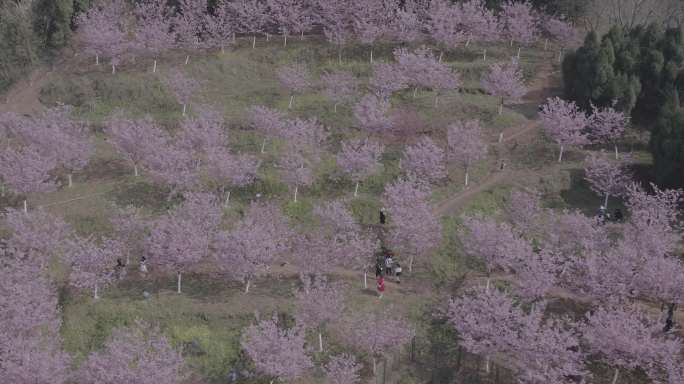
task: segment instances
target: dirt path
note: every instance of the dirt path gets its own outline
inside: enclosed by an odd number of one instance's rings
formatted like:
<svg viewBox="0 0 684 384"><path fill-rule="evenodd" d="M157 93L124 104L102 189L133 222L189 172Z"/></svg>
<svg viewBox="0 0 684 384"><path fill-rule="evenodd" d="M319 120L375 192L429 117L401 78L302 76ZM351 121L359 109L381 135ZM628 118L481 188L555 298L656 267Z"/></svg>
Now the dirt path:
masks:
<svg viewBox="0 0 684 384"><path fill-rule="evenodd" d="M51 72L47 67L40 67L35 70L26 78L19 81L11 87L7 93L0 99L3 101L0 105L0 113L9 112L32 115L38 113L44 109L39 99L40 91L50 78Z"/></svg>

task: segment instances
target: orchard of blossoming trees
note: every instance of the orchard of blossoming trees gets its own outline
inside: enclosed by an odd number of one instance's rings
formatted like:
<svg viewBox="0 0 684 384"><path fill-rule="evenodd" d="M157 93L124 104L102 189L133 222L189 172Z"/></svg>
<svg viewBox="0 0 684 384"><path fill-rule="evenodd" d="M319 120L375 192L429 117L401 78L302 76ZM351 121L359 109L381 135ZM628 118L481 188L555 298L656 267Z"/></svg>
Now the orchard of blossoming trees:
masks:
<svg viewBox="0 0 684 384"><path fill-rule="evenodd" d="M613 384L626 376L655 383L682 384L684 360L677 308L683 294L684 264L681 259L683 191L636 183L631 167L634 157L618 152L630 120L616 106L583 110L572 102L552 97L540 107L539 121L545 135L559 147L558 163L570 149L608 147L610 153L577 151L563 164L543 164L558 173L571 162L583 175L587 190L603 202L601 217L590 217L578 210L558 210L547 207L547 191L513 190L495 215L467 214L451 217L433 202L457 189L464 196L485 192L479 173L493 164L507 142L492 140L487 118L433 118L473 83L497 100L488 115L502 120L504 106L527 95L520 52L542 38L554 42L560 57L576 35L566 19L542 14L526 1L506 1L496 13L482 1L288 0L178 0L172 8L163 0L141 0L133 7L125 0L99 1L74 20L81 49L98 64L106 58L114 75L122 65L139 59L174 99L170 120L115 109L91 125L73 107L57 106L34 116L0 113L0 175L3 207L0 234L0 382L24 384L177 383L213 382L198 375L208 354L221 365L213 379L226 381L227 365L239 360L250 379L291 383L309 376L329 383L354 384L377 375L411 343L411 354L427 353L413 343L440 323L454 332L453 341L496 382L500 368L520 383L593 383L608 376ZM284 52L316 33L335 48L336 58L321 71L300 55L286 63L269 62L275 92L241 106L245 119L236 119L219 104L202 105L209 87L198 67L205 49L220 49L222 55L246 38L253 56L277 33ZM52 212L44 197L74 191L87 182L103 157L119 171L115 191L95 194L111 196L140 187L153 191L154 210L144 204L113 207L95 227ZM483 50L473 56L482 73L456 72L450 58L473 47ZM85 313L98 335L68 339L64 326ZM364 70L342 64L346 47L359 43ZM113 311L139 286L155 289L123 311ZM215 343L208 329L217 325L232 338L232 345ZM504 45L507 56L491 63L486 46ZM376 269L379 299L368 294L368 273ZM625 217L606 220L607 203L625 208ZM462 271L462 279L432 283L433 276L449 275L446 269ZM420 113L399 109L397 99L418 109L426 92L431 96ZM168 63L170 50L181 50L186 67ZM217 317L208 313L225 302L231 309ZM178 313L170 324L156 323L168 313ZM230 298L218 306L211 299L218 295ZM126 277L131 265L139 265L139 273ZM321 96L312 107L308 99L311 92ZM333 115L306 116L312 109ZM189 312L191 328L182 328ZM350 129L340 135L339 123Z"/></svg>

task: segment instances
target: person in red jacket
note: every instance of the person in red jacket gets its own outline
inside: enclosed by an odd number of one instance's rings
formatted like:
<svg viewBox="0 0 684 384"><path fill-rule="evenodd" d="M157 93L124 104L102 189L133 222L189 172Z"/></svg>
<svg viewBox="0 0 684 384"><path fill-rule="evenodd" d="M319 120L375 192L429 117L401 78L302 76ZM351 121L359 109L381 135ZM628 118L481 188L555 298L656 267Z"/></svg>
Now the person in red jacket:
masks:
<svg viewBox="0 0 684 384"><path fill-rule="evenodd" d="M385 283L384 278L381 274L377 279L377 289L379 293L379 297L380 299L384 296L383 295L385 288Z"/></svg>

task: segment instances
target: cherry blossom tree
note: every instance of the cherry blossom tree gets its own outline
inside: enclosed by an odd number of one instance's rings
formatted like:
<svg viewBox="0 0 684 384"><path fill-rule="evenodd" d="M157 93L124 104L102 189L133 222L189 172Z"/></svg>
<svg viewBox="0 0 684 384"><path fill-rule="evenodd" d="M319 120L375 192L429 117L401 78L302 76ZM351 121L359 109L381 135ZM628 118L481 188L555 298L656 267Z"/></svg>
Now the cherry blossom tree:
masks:
<svg viewBox="0 0 684 384"><path fill-rule="evenodd" d="M345 104L353 101L357 95L358 79L350 72L339 71L337 72L327 73L321 76L321 81L323 84L323 95L334 103L334 112L337 113L337 108L339 104Z"/></svg>
<svg viewBox="0 0 684 384"><path fill-rule="evenodd" d="M340 289L337 285L328 283L324 277L320 276L313 279L305 279L303 289L295 292L296 318L298 323L306 328L318 330L319 352L323 352L323 344L322 331L325 324L338 319L341 315L344 309L344 298Z"/></svg>
<svg viewBox="0 0 684 384"><path fill-rule="evenodd" d="M143 218L140 209L132 206L129 206L124 208L120 208L115 211L110 220L114 230L114 238L121 244L126 255L126 264L130 264L131 255L136 255L140 256L144 254L144 242L148 232L148 224Z"/></svg>
<svg viewBox="0 0 684 384"><path fill-rule="evenodd" d="M523 73L516 59L512 59L509 63L496 63L491 65L488 72L482 77L481 84L484 90L489 94L497 97L501 99L499 106L499 115L502 114L504 105L507 100L517 102L527 93L527 89L524 83Z"/></svg>
<svg viewBox="0 0 684 384"><path fill-rule="evenodd" d="M537 41L539 34L539 21L534 10L532 5L529 1L519 2L509 0L502 5L502 10L501 19L503 24L505 36L510 40L511 47L515 41L520 45L529 45ZM521 47L518 47L517 57L520 58Z"/></svg>
<svg viewBox="0 0 684 384"><path fill-rule="evenodd" d="M625 169L625 164L617 161L610 161L603 156L592 154L588 159L585 168L585 177L590 184L591 189L598 194L605 195L603 207L607 208L608 200L609 196L620 196L625 193L626 189L633 176Z"/></svg>
<svg viewBox="0 0 684 384"><path fill-rule="evenodd" d="M619 160L618 147L618 142L622 137L629 122L630 118L620 111L616 111L613 107L599 108L592 106L593 111L590 117L589 125L591 132L590 136L596 143L605 144L612 144L614 147L616 160Z"/></svg>
<svg viewBox="0 0 684 384"><path fill-rule="evenodd" d="M170 186L169 198L173 197L177 192L190 189L194 187L199 183L200 173L199 164L193 152L174 143L170 143L165 146L158 148L146 155L143 160L143 165L153 180L158 183Z"/></svg>
<svg viewBox="0 0 684 384"><path fill-rule="evenodd" d="M372 94L366 94L353 108L353 115L360 127L370 133L377 133L379 134L387 132L393 127L393 121L388 115L390 108L390 103Z"/></svg>
<svg viewBox="0 0 684 384"><path fill-rule="evenodd" d="M253 38L252 45L253 50L256 46L256 35L263 32L269 20L268 5L265 1L259 0L238 0L230 3L234 13L238 26L239 31L246 34L251 34Z"/></svg>
<svg viewBox="0 0 684 384"><path fill-rule="evenodd" d="M444 179L447 175L446 171L444 150L440 147L431 139L427 136L423 136L413 145L408 146L405 150L399 166L407 175L410 178L420 179L430 183L434 183Z"/></svg>
<svg viewBox="0 0 684 384"><path fill-rule="evenodd" d="M409 273L412 269L415 259L425 257L436 247L441 243L442 235L442 229L440 221L434 214L427 199L430 194L429 190L419 185L414 180L404 180L400 179L386 187L383 199L388 211L392 225L390 231L388 240L392 247L409 259Z"/></svg>
<svg viewBox="0 0 684 384"><path fill-rule="evenodd" d="M136 50L152 56L154 61L152 73L156 73L157 65L157 58L159 54L174 47L175 43L175 36L172 30L172 16L174 9L167 6L166 0L146 0L137 4L134 11L137 21L134 32L134 43Z"/></svg>
<svg viewBox="0 0 684 384"><path fill-rule="evenodd" d="M99 56L110 57L112 68L112 75L116 70L116 66L120 61L122 56L129 48L131 44L128 38L128 32L126 18L126 10L127 6L123 0L113 0L100 2L96 4L87 11L81 14L77 17L76 24L78 28L78 39L85 48L86 53L94 55L96 59L96 64L99 65Z"/></svg>
<svg viewBox="0 0 684 384"><path fill-rule="evenodd" d="M410 1L406 1L403 8L399 8L395 9L394 14L390 21L387 31L390 37L399 42L404 43L414 43L421 40L423 37L423 24L418 10L409 5Z"/></svg>
<svg viewBox="0 0 684 384"><path fill-rule="evenodd" d="M192 268L198 263L208 256L210 246L217 232L220 221L220 207L216 199L211 194L199 194L190 196L183 205L176 210L168 213L155 221L145 242L145 250L151 263L155 264L163 269L177 272L177 292L181 294L181 281L182 273Z"/></svg>
<svg viewBox="0 0 684 384"><path fill-rule="evenodd" d="M632 370L640 366L651 376L656 374L657 365L669 355L676 355L681 348L679 340L669 338L661 332L662 325L655 319L642 310L631 308L613 308L599 307L594 311L587 314L587 322L583 330L583 337L593 355L615 368L612 383L617 383L620 370Z"/></svg>
<svg viewBox="0 0 684 384"><path fill-rule="evenodd" d="M243 220L231 232L221 232L217 237L213 247L214 256L218 263L220 270L228 274L231 279L238 280L245 284L245 293L249 292L250 285L258 272L268 270L269 265L284 253L289 247L288 239L290 235L287 220L280 210L273 204L252 203Z"/></svg>
<svg viewBox="0 0 684 384"><path fill-rule="evenodd" d="M212 183L218 190L220 195L224 196L224 206L228 205L230 197L230 192L229 187L240 188L253 184L257 177L257 172L260 165L260 160L248 155L235 155L222 148L211 150L207 156L207 173Z"/></svg>
<svg viewBox="0 0 684 384"><path fill-rule="evenodd" d="M138 176L140 166L151 151L168 146L169 137L154 120L149 116L139 120L132 120L124 116L122 112L117 112L108 119L106 123L106 131L109 141L113 144L117 151L133 164L134 170L134 176Z"/></svg>
<svg viewBox="0 0 684 384"><path fill-rule="evenodd" d="M180 0L178 8L179 11L173 20L173 29L177 36L177 47L185 49L198 49L204 47L205 41L207 14L208 7L207 0ZM190 55L186 55L185 65L189 63Z"/></svg>
<svg viewBox="0 0 684 384"><path fill-rule="evenodd" d="M409 80L401 69L395 63L377 63L373 65L373 74L369 82L369 87L378 98L388 101L392 94L396 92L407 88L409 84Z"/></svg>
<svg viewBox="0 0 684 384"><path fill-rule="evenodd" d="M537 190L516 190L511 192L507 210L509 218L514 228L518 230L519 234L531 238L541 233L544 225L547 214L546 210L542 208L541 195Z"/></svg>
<svg viewBox="0 0 684 384"><path fill-rule="evenodd" d="M564 48L576 42L578 33L577 31L571 23L562 17L557 18L555 17L546 17L541 26L543 29L547 37L544 48L545 50L549 37L559 45L558 63L561 63Z"/></svg>
<svg viewBox="0 0 684 384"><path fill-rule="evenodd" d="M28 259L32 264L42 268L48 265L52 257L58 256L64 251L66 240L72 236L72 229L62 218L51 214L42 209L25 212L16 209L8 208L2 217L4 226L10 230L11 234L6 242L7 248Z"/></svg>
<svg viewBox="0 0 684 384"><path fill-rule="evenodd" d="M373 45L386 34L387 26L389 22L392 10L388 7L389 3L381 0L357 0L352 2L352 8L351 8L353 23L353 30L356 37L361 43L370 46L370 63L373 63Z"/></svg>
<svg viewBox="0 0 684 384"><path fill-rule="evenodd" d="M487 146L482 137L480 123L476 120L459 122L449 125L447 129L447 136L448 150L447 159L456 160L463 166L465 174L465 186L468 187L469 177L469 170L472 164L486 157L487 151Z"/></svg>
<svg viewBox="0 0 684 384"><path fill-rule="evenodd" d="M18 337L14 335L10 335L7 341L3 340L2 349L0 349L0 377L11 383L41 383L62 384L66 383L69 376L70 358L68 354L60 349L58 336L44 337L35 336L25 337Z"/></svg>
<svg viewBox="0 0 684 384"><path fill-rule="evenodd" d="M187 104L189 104L193 95L201 88L201 82L187 76L181 71L177 69L172 69L168 76L164 77L164 82L166 85L174 95L179 103L183 106L182 115L185 116Z"/></svg>
<svg viewBox="0 0 684 384"><path fill-rule="evenodd" d="M330 384L357 384L361 381L360 372L362 368L361 366L351 354L342 354L340 355L336 355L331 357L329 362L324 367L325 374Z"/></svg>
<svg viewBox="0 0 684 384"><path fill-rule="evenodd" d="M323 26L323 31L326 38L329 42L337 47L338 53L338 63L342 64L342 48L351 38L353 34L353 25L352 0L331 1L325 0L314 0L314 7L318 19L317 23Z"/></svg>
<svg viewBox="0 0 684 384"><path fill-rule="evenodd" d="M78 288L93 290L93 297L95 300L99 299L99 290L114 279L114 270L117 264L117 260L123 256L123 246L120 242L110 239L103 239L100 245L90 239L77 239L70 242L66 252L66 259L72 264L72 268L69 278L70 284Z"/></svg>
<svg viewBox="0 0 684 384"><path fill-rule="evenodd" d="M193 152L196 157L200 157L209 151L221 149L227 144L228 140L225 130L223 116L218 112L208 107L200 107L196 116L187 117L180 121L180 131L176 136L176 141L179 147L189 151Z"/></svg>
<svg viewBox="0 0 684 384"><path fill-rule="evenodd" d="M310 78L311 76L308 68L305 64L299 63L295 63L293 64L284 66L277 69L276 72L277 77L280 82L290 93L290 98L288 108L291 109L293 105L295 95L303 93L312 87Z"/></svg>
<svg viewBox="0 0 684 384"><path fill-rule="evenodd" d="M457 23L458 17L456 7L446 0L431 1L428 11L428 16L429 20L428 27L429 32L433 41L444 48L440 54L439 61L441 62L444 51L444 49L450 49L455 47L461 43L467 40L466 34L459 28Z"/></svg>
<svg viewBox="0 0 684 384"><path fill-rule="evenodd" d="M358 197L358 189L361 181L374 174L381 172L383 166L380 160L385 147L381 144L367 139L361 140L356 139L352 140L341 142L341 149L337 156L337 164L344 173L350 176L352 180L356 183L354 197Z"/></svg>
<svg viewBox="0 0 684 384"><path fill-rule="evenodd" d="M366 353L372 360L373 372L376 372L376 358L393 349L399 348L409 343L415 334L413 327L404 319L393 314L389 308L383 311L365 312L360 312L353 315L345 326L340 329L344 332L346 342Z"/></svg>
<svg viewBox="0 0 684 384"><path fill-rule="evenodd" d="M0 152L0 178L2 178L3 185L15 194L26 195L32 193L40 193L53 191L57 189L57 185L51 173L57 168L57 159L53 156L48 156L41 153L40 149L33 146L28 146L17 149L10 148ZM23 204L25 213L28 208L26 197Z"/></svg>
<svg viewBox="0 0 684 384"><path fill-rule="evenodd" d="M91 353L81 365L75 375L79 383L86 384L112 384L124 382L159 383L179 384L184 382L189 373L180 351L176 350L160 331L138 320L133 327L115 329L102 350Z"/></svg>
<svg viewBox="0 0 684 384"><path fill-rule="evenodd" d="M467 47L474 41L489 42L496 41L500 36L502 32L499 22L493 11L487 8L484 0L470 0L456 4L454 9L456 16L455 21L458 22L460 30L467 35L465 45Z"/></svg>
<svg viewBox="0 0 684 384"><path fill-rule="evenodd" d="M262 142L261 153L265 152L266 137L282 137L285 127L287 119L285 114L277 110L262 106L252 106L249 111L251 124L255 130L265 136Z"/></svg>
<svg viewBox="0 0 684 384"><path fill-rule="evenodd" d="M589 123L589 119L579 108L574 102L565 101L557 97L547 99L547 103L543 105L540 114L540 120L545 131L560 147L558 162L562 161L563 152L566 147L575 146L579 146L589 143L584 130Z"/></svg>
<svg viewBox="0 0 684 384"><path fill-rule="evenodd" d="M283 44L286 48L288 37L294 32L298 32L303 33L311 27L313 21L306 1L302 0L268 0L267 2L270 14L272 18L278 26L280 31L283 36Z"/></svg>
<svg viewBox="0 0 684 384"><path fill-rule="evenodd" d="M215 6L213 15L209 14L206 18L206 42L209 46L216 47L220 47L221 53L225 53L225 46L235 43L235 34L238 28L237 21L234 16L230 1L223 0L218 2Z"/></svg>
<svg viewBox="0 0 684 384"><path fill-rule="evenodd" d="M414 91L413 96L415 97L419 87L424 87L432 89L436 93L435 98L435 106L437 106L440 92L457 89L460 85L460 76L456 73L452 72L448 65L437 61L432 53L428 48L423 47L411 52L403 48L395 49L394 54L398 67L395 71L403 75L408 83L414 87Z"/></svg>
<svg viewBox="0 0 684 384"><path fill-rule="evenodd" d="M273 378L271 384L277 379L290 381L299 378L309 369L313 367L311 359L307 354L305 335L302 329L298 327L287 329L280 328L275 320L263 320L258 323L247 328L242 337L240 345L254 363L258 371Z"/></svg>

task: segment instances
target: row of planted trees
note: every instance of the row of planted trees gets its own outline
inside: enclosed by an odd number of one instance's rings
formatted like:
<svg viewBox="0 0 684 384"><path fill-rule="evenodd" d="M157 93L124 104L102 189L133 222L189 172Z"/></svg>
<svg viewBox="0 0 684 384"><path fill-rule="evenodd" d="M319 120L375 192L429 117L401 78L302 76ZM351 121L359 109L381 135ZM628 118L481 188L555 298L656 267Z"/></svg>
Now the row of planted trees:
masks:
<svg viewBox="0 0 684 384"><path fill-rule="evenodd" d="M444 51L463 45L467 47L473 42L492 43L504 41L527 47L544 37L545 46L550 38L563 47L573 44L576 34L573 26L561 17L552 17L535 10L529 2L505 2L499 15L486 8L483 0L473 0L453 4L445 0L428 2L418 1L346 0L342 1L324 0L221 0L210 10L206 0L181 0L177 8L169 7L165 0L143 0L132 9L122 0L96 2L92 8L77 18L78 38L88 53L94 55L98 64L100 57L110 58L113 73L118 63L137 56L154 58L153 73L157 67L157 59L164 51L175 48L188 49L221 48L234 44L237 34L252 36L252 47L256 46L256 35L282 34L285 46L290 35L306 33L321 28L327 40L338 48L340 62L343 47L353 41L369 46L371 63L373 60L373 46L383 41L413 43L430 40ZM486 61L486 48L482 55Z"/></svg>

